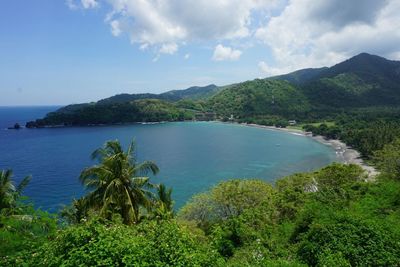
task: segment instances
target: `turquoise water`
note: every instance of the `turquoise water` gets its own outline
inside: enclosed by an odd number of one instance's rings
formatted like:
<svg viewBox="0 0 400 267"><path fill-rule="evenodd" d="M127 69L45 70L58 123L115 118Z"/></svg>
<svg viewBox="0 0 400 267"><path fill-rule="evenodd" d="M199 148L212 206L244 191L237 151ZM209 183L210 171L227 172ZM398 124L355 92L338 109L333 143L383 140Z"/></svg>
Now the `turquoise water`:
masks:
<svg viewBox="0 0 400 267"><path fill-rule="evenodd" d="M77 178L82 169L95 163L90 160L90 153L108 140L118 139L126 146L134 137L137 144L137 157L141 160L154 160L162 170L157 176L152 178L155 183L162 182L173 188L173 195L177 208L181 207L192 195L206 190L220 181L232 178L258 178L273 182L276 178L297 172L313 170L337 160L334 150L309 138L282 132L230 124L207 122L183 122L146 125L136 125L40 129L5 130L4 128L18 119L14 109L12 120L4 114L10 114L9 108L0 108L0 169L13 168L17 181L29 173L34 177L24 193L34 201L36 206L44 209L55 210L85 193ZM45 113L53 109L48 107L28 112L24 119L28 120L31 115L37 117L39 113ZM27 110L18 112L23 113Z"/></svg>

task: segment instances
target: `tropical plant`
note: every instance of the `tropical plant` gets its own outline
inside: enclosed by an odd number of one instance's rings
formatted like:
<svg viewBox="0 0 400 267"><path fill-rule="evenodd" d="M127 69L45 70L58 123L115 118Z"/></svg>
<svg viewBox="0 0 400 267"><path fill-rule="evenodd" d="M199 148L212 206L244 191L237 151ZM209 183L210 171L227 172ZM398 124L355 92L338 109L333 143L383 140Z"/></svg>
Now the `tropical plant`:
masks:
<svg viewBox="0 0 400 267"><path fill-rule="evenodd" d="M92 191L83 198L87 208L92 209L99 212L100 216L107 218L111 218L114 214L119 214L122 218L125 224L137 223L140 219L140 209L143 207L149 210L153 204L154 194L149 190L155 187L150 183L149 179L146 175L150 173L154 175L159 172L157 165L151 161L137 162L134 154L135 150L135 143L132 141L126 152L122 149L120 141L107 141L104 146L96 150L92 154L92 159L97 159L99 164L85 169L80 176L81 183L88 189Z"/></svg>
<svg viewBox="0 0 400 267"><path fill-rule="evenodd" d="M174 215L172 195L172 188L167 188L164 184L160 184L156 186L157 192L156 191L157 197L155 204L155 207L153 211L154 216L159 219L168 219L173 217Z"/></svg>
<svg viewBox="0 0 400 267"><path fill-rule="evenodd" d="M127 226L117 222L108 222L98 218L94 218L85 223L74 225L58 232L57 237L46 242L41 246L28 250L15 261L15 257L3 263L0 257L0 265L5 266L197 266L223 266L224 261L212 248L172 220L159 222L153 221L144 221L134 227Z"/></svg>
<svg viewBox="0 0 400 267"><path fill-rule="evenodd" d="M66 206L62 209L61 210L59 214L67 223L72 224L80 223L83 220L87 218L88 214L88 210L86 209L86 205L84 197L79 199L75 199L73 200L71 205L67 206Z"/></svg>
<svg viewBox="0 0 400 267"><path fill-rule="evenodd" d="M382 150L379 150L374 153L374 159L376 164L379 168L381 170L387 175L393 178L395 178L399 179L400 177L400 138L397 139L391 143L385 145Z"/></svg>
<svg viewBox="0 0 400 267"><path fill-rule="evenodd" d="M20 197L23 190L28 184L32 177L30 176L25 177L16 187L12 179L13 175L11 170L2 170L0 173L0 212L4 213L5 212L9 213L13 213L16 207L17 201Z"/></svg>

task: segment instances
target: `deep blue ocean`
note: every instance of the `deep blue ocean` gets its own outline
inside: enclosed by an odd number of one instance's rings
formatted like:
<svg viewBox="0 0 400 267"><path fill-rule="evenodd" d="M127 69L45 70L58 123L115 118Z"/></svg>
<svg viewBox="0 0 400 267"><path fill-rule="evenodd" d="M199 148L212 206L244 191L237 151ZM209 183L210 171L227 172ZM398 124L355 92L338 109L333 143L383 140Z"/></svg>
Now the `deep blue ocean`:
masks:
<svg viewBox="0 0 400 267"><path fill-rule="evenodd" d="M72 200L81 196L85 192L78 179L80 173L84 168L96 163L90 160L90 153L108 140L119 139L125 146L134 138L137 144L137 156L139 160L154 160L162 171L155 177L151 177L154 183L162 182L173 188L173 197L177 208L181 207L192 195L206 190L220 181L232 178L258 178L272 182L277 178L297 172L308 171L319 168L332 162L338 160L333 149L317 142L310 138L272 130L268 130L238 125L209 122L182 122L145 125L140 124L116 126L7 130L6 128L17 122L24 126L26 121L42 117L48 112L55 110L58 107L0 107L0 169L12 168L17 182L27 175L32 175L32 180L24 193L39 207L46 210L55 211Z"/></svg>

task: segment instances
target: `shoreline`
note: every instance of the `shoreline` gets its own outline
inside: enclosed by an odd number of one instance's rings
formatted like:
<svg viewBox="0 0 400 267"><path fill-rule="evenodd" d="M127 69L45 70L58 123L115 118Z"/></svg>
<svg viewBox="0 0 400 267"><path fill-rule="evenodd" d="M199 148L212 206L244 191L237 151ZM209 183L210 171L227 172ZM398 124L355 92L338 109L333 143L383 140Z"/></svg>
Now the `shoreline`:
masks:
<svg viewBox="0 0 400 267"><path fill-rule="evenodd" d="M241 123L233 122L224 122L216 120L207 122L215 122L231 124L235 124L243 126L252 127L271 130L281 131L296 135L307 137L312 139L322 144L330 146L334 149L338 157L342 163L347 164L355 164L361 167L365 171L368 176L368 179L372 180L380 173L374 167L367 164L364 161L360 156L360 153L356 150L348 146L340 140L334 139L327 139L326 137L318 135L314 137L311 132L306 132L303 130L296 129L280 128L273 126L268 126L256 124ZM57 128L80 127L92 127L115 126L121 125L120 126L140 124L145 125L159 124L171 122L189 122L187 121L162 121L158 122L134 122L124 123L102 124L97 124L79 125L71 126L63 125L51 126L35 127L35 129L48 128ZM26 127L22 128L30 129L32 128Z"/></svg>
<svg viewBox="0 0 400 267"><path fill-rule="evenodd" d="M360 156L360 153L356 150L348 146L340 140L336 139L327 139L326 137L318 135L313 136L311 132L304 132L306 131L296 129L280 128L273 126L267 126L255 124L239 123L239 125L264 129L281 131L310 138L322 144L330 146L335 150L338 157L342 163L347 164L354 164L359 166L365 171L368 176L368 180L373 180L379 173L374 167L367 164L364 161Z"/></svg>

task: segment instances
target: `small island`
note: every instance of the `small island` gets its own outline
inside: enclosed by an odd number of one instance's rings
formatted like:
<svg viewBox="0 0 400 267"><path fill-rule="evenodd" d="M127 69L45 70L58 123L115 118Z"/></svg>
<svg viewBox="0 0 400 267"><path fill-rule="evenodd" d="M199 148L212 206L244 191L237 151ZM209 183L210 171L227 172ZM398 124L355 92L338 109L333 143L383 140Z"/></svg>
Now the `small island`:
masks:
<svg viewBox="0 0 400 267"><path fill-rule="evenodd" d="M21 127L19 123L15 123L14 126L10 127L7 128L13 130L17 130L21 129Z"/></svg>

